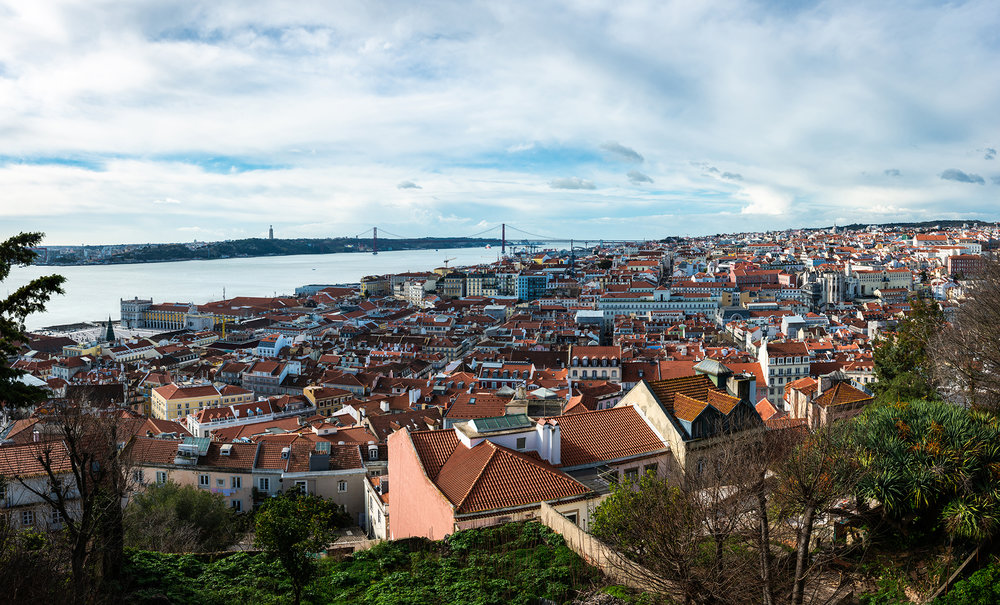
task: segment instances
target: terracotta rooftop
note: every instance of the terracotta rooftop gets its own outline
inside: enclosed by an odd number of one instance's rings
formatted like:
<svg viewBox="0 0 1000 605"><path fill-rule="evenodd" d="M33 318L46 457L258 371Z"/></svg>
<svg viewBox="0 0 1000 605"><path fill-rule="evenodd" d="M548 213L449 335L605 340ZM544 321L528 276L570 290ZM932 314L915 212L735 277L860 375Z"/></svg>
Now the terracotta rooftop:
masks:
<svg viewBox="0 0 1000 605"><path fill-rule="evenodd" d="M727 415L739 404L740 399L715 390L709 390L707 394L707 402L715 408L725 415Z"/></svg>
<svg viewBox="0 0 1000 605"><path fill-rule="evenodd" d="M411 433L411 440L429 478L434 480L460 441L453 430L442 430L440 431L416 431Z"/></svg>
<svg viewBox="0 0 1000 605"><path fill-rule="evenodd" d="M873 397L845 382L839 382L825 391L815 399L815 403L823 407L836 406L848 404L852 404L867 403L873 400Z"/></svg>
<svg viewBox="0 0 1000 605"><path fill-rule="evenodd" d="M673 413L676 418L689 422L693 422L705 409L708 405L706 401L693 398L682 393L679 393L674 395Z"/></svg>
<svg viewBox="0 0 1000 605"><path fill-rule="evenodd" d="M493 394L480 392L481 393L461 393L457 395L455 400L448 410L445 415L450 419L468 419L494 417L504 415L509 398L500 397Z"/></svg>
<svg viewBox="0 0 1000 605"><path fill-rule="evenodd" d="M685 377L654 381L648 383L650 388L659 400L669 411L673 411L675 394L682 394L703 402L707 400L707 394L709 390L719 390L706 375L694 375Z"/></svg>
<svg viewBox="0 0 1000 605"><path fill-rule="evenodd" d="M19 476L24 477L42 476L47 473L41 461L46 459L51 460L52 471L57 474L69 472L71 468L68 452L62 441L51 441L47 442L12 445L0 447L0 475L7 477Z"/></svg>
<svg viewBox="0 0 1000 605"><path fill-rule="evenodd" d="M623 406L589 412L563 415L544 420L551 422L557 422L560 428L561 449L560 454L562 468L606 461L665 450L667 446L650 428L633 406Z"/></svg>
<svg viewBox="0 0 1000 605"><path fill-rule="evenodd" d="M471 449L459 444L441 470L435 482L456 508L456 513L470 513L516 506L589 493L588 488L545 462L533 457L507 449L486 440Z"/></svg>
<svg viewBox="0 0 1000 605"><path fill-rule="evenodd" d="M252 469L256 457L258 444L239 443L225 444L214 442L209 445L208 452L198 460L198 465L230 469ZM229 455L223 455L224 447L229 451Z"/></svg>
<svg viewBox="0 0 1000 605"><path fill-rule="evenodd" d="M206 385L184 386L171 383L171 384L153 389L153 392L168 400L211 397L220 395L215 386L211 385Z"/></svg>

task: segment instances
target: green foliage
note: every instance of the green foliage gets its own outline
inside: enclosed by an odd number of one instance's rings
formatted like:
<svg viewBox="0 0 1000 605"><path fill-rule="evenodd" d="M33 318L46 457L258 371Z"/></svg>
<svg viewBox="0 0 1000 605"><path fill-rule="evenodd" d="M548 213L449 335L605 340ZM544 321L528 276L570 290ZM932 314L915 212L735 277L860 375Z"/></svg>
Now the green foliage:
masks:
<svg viewBox="0 0 1000 605"><path fill-rule="evenodd" d="M430 604L532 604L544 598L563 603L600 578L599 572L589 567L564 544L563 538L539 523L515 523L502 526L459 532L440 543L418 538L381 543L346 560L321 559L317 564L318 577L302 589L301 599L306 603L351 605ZM177 555L132 551L127 560L128 602L143 603L163 602L220 605L232 602L277 604L288 602L295 589L278 558L268 553L236 553L214 562L202 562L196 555Z"/></svg>
<svg viewBox="0 0 1000 605"><path fill-rule="evenodd" d="M53 294L63 294L62 285L66 278L56 275L50 275L37 278L16 290L0 301L0 353L5 359L17 353L19 343L24 340L24 321L28 315L43 311L46 304ZM30 248L40 244L43 233L21 233L0 243L0 282L6 279L14 266L24 267L33 263L37 255ZM18 380L25 372L11 368L6 364L0 364L0 401L6 402L7 406L22 407L37 403L45 399L45 393L40 389L22 383Z"/></svg>
<svg viewBox="0 0 1000 605"><path fill-rule="evenodd" d="M151 485L133 497L125 511L125 534L126 544L135 548L168 552L201 552L222 550L234 543L237 537L235 514L220 495L190 486L179 486L171 481L160 485Z"/></svg>
<svg viewBox="0 0 1000 605"><path fill-rule="evenodd" d="M978 541L994 535L1000 525L1000 492L996 483L1000 476L1000 425L996 418L945 403L929 401L872 406L857 418L854 436L858 463L865 471L857 490L859 495L882 502L886 516L898 522L907 519L920 520L925 528L941 528L952 536Z"/></svg>
<svg viewBox="0 0 1000 605"><path fill-rule="evenodd" d="M340 506L318 497L296 493L283 493L278 496L268 500L255 515L256 544L278 559L291 580L296 604L300 599L302 589L315 575L317 568L316 557L332 541L335 529L349 523L349 518Z"/></svg>
<svg viewBox="0 0 1000 605"><path fill-rule="evenodd" d="M902 580L898 577L891 574L884 574L876 580L877 591L859 595L859 601L861 605L902 605L910 603L905 593Z"/></svg>
<svg viewBox="0 0 1000 605"><path fill-rule="evenodd" d="M934 600L933 605L993 605L1000 602L1000 565L995 562L979 570L966 579L957 582L950 591Z"/></svg>
<svg viewBox="0 0 1000 605"><path fill-rule="evenodd" d="M934 299L911 298L912 313L899 323L894 336L876 342L874 352L875 392L877 401L890 403L915 399L937 399L932 380L932 367L928 352L928 344L942 328L945 321L942 310Z"/></svg>

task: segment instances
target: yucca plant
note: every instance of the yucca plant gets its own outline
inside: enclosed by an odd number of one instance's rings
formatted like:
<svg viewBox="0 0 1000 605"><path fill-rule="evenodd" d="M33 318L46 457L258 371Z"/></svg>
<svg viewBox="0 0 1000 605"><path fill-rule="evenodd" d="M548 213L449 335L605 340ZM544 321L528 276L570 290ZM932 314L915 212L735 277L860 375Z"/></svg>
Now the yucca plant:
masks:
<svg viewBox="0 0 1000 605"><path fill-rule="evenodd" d="M917 518L933 524L939 523L952 537L978 541L993 536L1000 528L1000 497L995 486L1000 478L1000 425L995 417L941 402L917 400L912 402L872 407L856 419L853 434L857 462L865 472L857 487L858 496L880 502L886 517L895 522Z"/></svg>

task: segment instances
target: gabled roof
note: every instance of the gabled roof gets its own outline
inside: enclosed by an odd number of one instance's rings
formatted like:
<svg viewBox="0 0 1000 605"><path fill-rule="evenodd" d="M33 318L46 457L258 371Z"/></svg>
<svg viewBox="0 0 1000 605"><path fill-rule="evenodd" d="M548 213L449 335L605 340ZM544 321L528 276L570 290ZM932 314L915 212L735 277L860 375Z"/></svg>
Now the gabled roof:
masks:
<svg viewBox="0 0 1000 605"><path fill-rule="evenodd" d="M706 401L708 390L719 390L706 375L695 375L683 377L648 382L650 390L655 394L657 398L669 411L673 411L675 395L682 394L697 400Z"/></svg>
<svg viewBox="0 0 1000 605"><path fill-rule="evenodd" d="M136 437L133 442L130 450L131 460L135 463L158 464L171 464L174 462L181 440L149 438L150 437Z"/></svg>
<svg viewBox="0 0 1000 605"><path fill-rule="evenodd" d="M485 440L472 448L459 445L442 468L435 482L459 513L470 513L512 507L589 493L590 489L543 461Z"/></svg>
<svg viewBox="0 0 1000 605"><path fill-rule="evenodd" d="M815 399L815 403L823 407L836 406L847 404L856 404L867 403L873 400L873 396L862 391L845 382L838 382L832 387L824 392Z"/></svg>
<svg viewBox="0 0 1000 605"><path fill-rule="evenodd" d="M462 393L457 395L454 403L450 406L445 415L450 419L470 419L502 416L505 412L509 399L486 392Z"/></svg>
<svg viewBox="0 0 1000 605"><path fill-rule="evenodd" d="M666 446L632 406L623 406L599 410L553 417L541 422L556 422L560 428L560 466L569 467L606 461L665 450Z"/></svg>
<svg viewBox="0 0 1000 605"><path fill-rule="evenodd" d="M411 433L411 440L429 478L435 480L439 472L459 443L458 437L453 430L443 430L439 431L415 431Z"/></svg>
<svg viewBox="0 0 1000 605"><path fill-rule="evenodd" d="M48 458L51 462L51 469L54 474L68 473L71 469L68 450L62 441L45 442L6 446L0 447L0 475L7 477L19 476L24 477L43 476L48 473L40 460Z"/></svg>

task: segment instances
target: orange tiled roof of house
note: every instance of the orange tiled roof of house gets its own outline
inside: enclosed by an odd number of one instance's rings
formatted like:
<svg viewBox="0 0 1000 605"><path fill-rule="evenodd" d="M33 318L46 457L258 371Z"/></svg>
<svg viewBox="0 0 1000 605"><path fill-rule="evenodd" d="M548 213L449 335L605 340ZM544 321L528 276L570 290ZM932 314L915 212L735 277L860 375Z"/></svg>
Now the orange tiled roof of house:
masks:
<svg viewBox="0 0 1000 605"><path fill-rule="evenodd" d="M711 405L726 416L739 404L740 400L738 397L734 397L722 392L713 390L709 390L707 394L707 403Z"/></svg>
<svg viewBox="0 0 1000 605"><path fill-rule="evenodd" d="M777 409L765 398L764 398L759 401L755 407L756 410L763 420L766 422L773 418L780 418L781 416Z"/></svg>
<svg viewBox="0 0 1000 605"><path fill-rule="evenodd" d="M199 385L189 386L172 383L167 385L153 389L153 391L161 396L166 400L181 399L200 397L205 397L218 396L218 389L212 385Z"/></svg>
<svg viewBox="0 0 1000 605"><path fill-rule="evenodd" d="M816 391L818 385L816 379L805 377L796 380L786 385L786 389L795 389L807 395L810 395Z"/></svg>
<svg viewBox="0 0 1000 605"><path fill-rule="evenodd" d="M504 398L488 392L479 392L477 393L461 393L456 396L455 400L446 412L447 417L453 419L469 419L493 417L504 415L509 398Z"/></svg>
<svg viewBox="0 0 1000 605"><path fill-rule="evenodd" d="M815 399L815 403L823 407L862 403L872 401L874 397L845 382L839 382L825 391Z"/></svg>
<svg viewBox="0 0 1000 605"><path fill-rule="evenodd" d="M221 444L213 441L205 455L200 457L198 463L199 465L230 469L250 469L254 466L258 445L243 443ZM228 455L223 455L224 447L229 451Z"/></svg>
<svg viewBox="0 0 1000 605"><path fill-rule="evenodd" d="M458 437L453 430L442 430L440 431L416 431L411 433L411 440L427 475L432 480L436 479L437 475L459 443Z"/></svg>
<svg viewBox="0 0 1000 605"><path fill-rule="evenodd" d="M470 513L522 505L585 494L591 492L588 488L542 460L514 451L485 440L471 449L459 444L442 468L435 482L456 508L457 513Z"/></svg>
<svg viewBox="0 0 1000 605"><path fill-rule="evenodd" d="M600 410L569 414L541 420L540 422L557 422L560 428L560 466L568 467L628 457L633 455L656 452L666 448L663 441L655 434L631 405Z"/></svg>
<svg viewBox="0 0 1000 605"><path fill-rule="evenodd" d="M71 470L68 452L65 445L62 441L47 441L49 442L30 443L0 447L0 475L8 477L19 476L24 478L38 476L45 476L47 472L40 460L49 455L51 462L51 469L53 473L60 474Z"/></svg>
<svg viewBox="0 0 1000 605"><path fill-rule="evenodd" d="M182 441L180 440L151 438L147 437L136 437L132 443L130 451L131 460L136 463L157 464L172 464L177 454L178 446Z"/></svg>
<svg viewBox="0 0 1000 605"><path fill-rule="evenodd" d="M708 390L719 390L706 375L694 375L683 377L648 382L650 388L659 400L668 410L672 411L676 394L682 394L697 400L706 401Z"/></svg>
<svg viewBox="0 0 1000 605"><path fill-rule="evenodd" d="M259 444L259 450L255 467L259 469L274 470L286 470L288 465L288 458L282 458L282 450L286 447L290 447L289 444L281 443L273 443L265 441Z"/></svg>
<svg viewBox="0 0 1000 605"><path fill-rule="evenodd" d="M692 422L701 414L708 405L706 401L696 399L682 393L678 393L674 395L673 406L673 412L674 416L681 420Z"/></svg>

